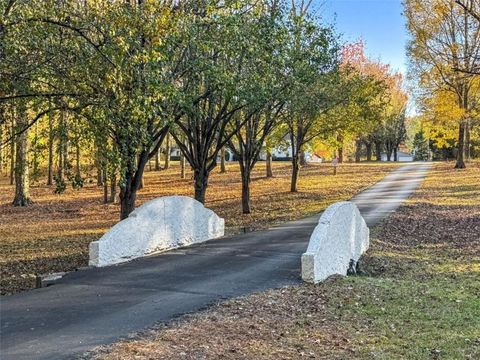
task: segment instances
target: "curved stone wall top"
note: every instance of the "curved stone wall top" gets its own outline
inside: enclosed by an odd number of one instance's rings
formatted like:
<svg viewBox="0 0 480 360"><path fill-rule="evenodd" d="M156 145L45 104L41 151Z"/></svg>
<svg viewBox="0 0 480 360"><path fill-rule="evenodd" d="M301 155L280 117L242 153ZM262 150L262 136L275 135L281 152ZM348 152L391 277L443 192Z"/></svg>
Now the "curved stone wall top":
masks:
<svg viewBox="0 0 480 360"><path fill-rule="evenodd" d="M337 274L346 275L352 260L355 264L362 254L368 249L369 243L369 230L356 205L351 202L338 202L327 208L319 219L319 223L314 230L311 236L307 250L302 256L302 277L304 281L316 283L321 281L332 275Z"/></svg>
<svg viewBox="0 0 480 360"><path fill-rule="evenodd" d="M89 250L90 259L88 265L100 267L124 262L160 251L201 242L220 237L224 235L224 219L220 218L211 210L204 207L204 205L192 198L184 196L166 196L149 201L133 211L128 218L118 223L100 239L91 243Z"/></svg>

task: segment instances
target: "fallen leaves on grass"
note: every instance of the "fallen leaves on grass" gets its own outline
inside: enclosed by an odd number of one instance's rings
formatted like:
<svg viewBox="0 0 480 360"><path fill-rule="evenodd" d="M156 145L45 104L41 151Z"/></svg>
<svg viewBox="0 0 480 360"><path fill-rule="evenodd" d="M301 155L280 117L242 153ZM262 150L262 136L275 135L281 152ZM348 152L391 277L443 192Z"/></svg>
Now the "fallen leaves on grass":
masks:
<svg viewBox="0 0 480 360"><path fill-rule="evenodd" d="M84 356L90 359L309 359L480 359L480 286L479 282L480 244L480 163L473 163L468 170L452 171L451 165L437 164L421 187L408 202L373 231L371 248L364 260L363 267L371 276L346 277L333 277L318 285L301 285L274 290L224 302L198 314L189 315L141 335L98 350Z"/></svg>
<svg viewBox="0 0 480 360"><path fill-rule="evenodd" d="M88 264L88 244L97 239L119 220L119 205L102 204L102 190L90 181L79 191L68 190L64 195L54 195L52 187L41 185L32 186L31 193L35 204L25 208L12 206L14 187L7 184L7 177L0 178L0 286L2 294L8 294L35 287L35 275L53 272L70 271ZM251 193L253 213L246 215L241 214L241 185L238 165L229 163L227 174L212 173L208 188L206 205L226 220L227 233L239 232L246 228L250 230L264 228L286 221L303 217L320 211L333 202L348 199L363 189L375 183L398 164L373 163L361 164L345 164L340 167L337 176L333 176L330 164L313 164L302 168L299 183L300 193L289 193L290 163L274 162L274 179L267 179L264 175L265 171L260 162L252 175ZM168 195L193 195L191 175L187 173L187 179L180 179L178 164L174 164L168 171L148 171L145 175L145 188L139 191L137 205L156 197Z"/></svg>
<svg viewBox="0 0 480 360"><path fill-rule="evenodd" d="M349 340L344 334L329 327L335 315L324 310L327 299L326 287L321 288L310 285L302 287L291 287L228 301L200 315L185 316L181 321L162 326L149 332L141 338L117 344L113 352L99 353L96 357L107 360L114 359L275 359L321 358L326 355L325 349L338 349L339 358L350 357L354 352ZM319 349L318 344L322 344L323 349ZM323 286L328 286L330 280Z"/></svg>

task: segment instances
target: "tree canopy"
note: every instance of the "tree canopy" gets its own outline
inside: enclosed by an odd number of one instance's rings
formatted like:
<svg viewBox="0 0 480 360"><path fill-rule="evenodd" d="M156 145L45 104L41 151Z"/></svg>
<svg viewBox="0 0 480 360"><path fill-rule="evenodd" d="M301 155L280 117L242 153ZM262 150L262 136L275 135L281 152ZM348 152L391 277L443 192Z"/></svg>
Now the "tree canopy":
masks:
<svg viewBox="0 0 480 360"><path fill-rule="evenodd" d="M365 57L362 43L344 44L333 26L322 21L310 8L310 2L275 0L259 2L253 0L231 1L207 0L203 1L99 0L67 1L45 0L37 1L7 0L0 5L0 75L0 139L2 150L11 160L12 183L17 183L16 205L27 205L31 200L27 189L33 173L38 173L42 160L48 169L47 184L55 184L55 192L62 193L70 182L74 188L83 185L82 167L84 163L97 170L97 185L103 185L105 201L114 201L118 185L122 220L134 209L137 191L143 186L143 172L153 158L158 169L161 149L169 159L171 148L169 137L192 169L195 198L204 203L207 192L209 176L228 147L242 168L242 209L248 214L250 174L264 151L269 157L273 146L290 146L292 155L292 192L297 192L299 172L307 151L313 151L320 143L337 148L340 153L349 141L357 141L358 155L362 144L366 144L368 154L374 142L379 150L395 151L404 139L405 96L401 79L385 65Z"/></svg>

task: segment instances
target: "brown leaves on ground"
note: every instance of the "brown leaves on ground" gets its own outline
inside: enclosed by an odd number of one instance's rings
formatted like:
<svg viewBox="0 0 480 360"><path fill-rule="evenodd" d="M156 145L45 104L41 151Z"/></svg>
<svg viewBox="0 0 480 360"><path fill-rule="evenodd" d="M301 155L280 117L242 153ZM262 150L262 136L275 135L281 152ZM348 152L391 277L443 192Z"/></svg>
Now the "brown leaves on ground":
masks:
<svg viewBox="0 0 480 360"><path fill-rule="evenodd" d="M93 184L93 177L87 179L85 187L78 191L70 189L60 196L53 193L53 188L41 184L32 186L31 193L34 204L23 208L10 205L14 195L14 187L8 184L7 176L0 177L0 238L1 294L8 294L34 287L36 274L73 270L88 264L88 243L97 239L119 220L119 205L102 204L102 189ZM214 170L209 183L206 206L211 208L226 220L227 233L239 232L244 228L253 229L265 228L277 223L299 218L318 212L334 202L348 199L366 187L372 185L398 164L373 163L363 164L345 164L339 167L338 176L333 176L330 164L313 164L301 169L298 193L289 193L290 163L274 162L274 179L266 179L264 165L259 163L252 177L251 192L253 212L248 215L241 214L241 185L239 172L237 164L229 164L226 175ZM180 179L179 168L176 164L166 171L148 171L145 175L145 188L139 191L137 205L156 197L168 195L193 195L191 174L187 172L187 179Z"/></svg>
<svg viewBox="0 0 480 360"><path fill-rule="evenodd" d="M300 287L291 287L231 300L198 315L185 316L181 321L162 326L150 331L139 338L117 344L109 353L99 353L97 357L105 360L122 359L275 359L323 358L328 359L339 359L351 357L353 350L347 337L338 329L331 327L331 323L335 321L336 315L325 307L331 294L327 290L332 279L319 286L308 285ZM336 356L332 358L330 350L336 349Z"/></svg>
<svg viewBox="0 0 480 360"><path fill-rule="evenodd" d="M387 262L388 266L381 265L372 271L382 270L390 276L403 276L406 270L407 254L410 258L410 262L416 266L418 272L424 272L424 268L434 262L442 264L452 261L467 263L480 268L480 205L480 162L473 162L467 170L453 170L450 164L437 164L432 170L422 186L412 198L391 216L384 221L384 226L380 227L375 237L386 241L374 240L373 245L375 250L373 254L376 262ZM393 266L395 262L400 262L400 266ZM369 256L366 261L373 261ZM420 263L426 265L419 268Z"/></svg>
<svg viewBox="0 0 480 360"><path fill-rule="evenodd" d="M85 357L106 360L123 359L392 359L477 359L480 355L480 308L478 276L480 272L480 163L473 163L468 170L452 171L452 164L436 164L421 187L406 204L374 230L371 247L362 264L370 276L348 277L333 277L320 284L296 286L273 290L223 302L201 313L189 315L169 324L164 324L144 334L98 350Z"/></svg>

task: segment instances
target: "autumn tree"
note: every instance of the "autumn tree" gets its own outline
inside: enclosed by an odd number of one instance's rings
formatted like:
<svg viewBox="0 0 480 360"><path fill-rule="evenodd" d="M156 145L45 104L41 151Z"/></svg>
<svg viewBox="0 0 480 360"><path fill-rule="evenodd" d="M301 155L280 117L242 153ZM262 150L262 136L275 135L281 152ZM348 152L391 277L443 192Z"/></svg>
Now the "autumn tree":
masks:
<svg viewBox="0 0 480 360"><path fill-rule="evenodd" d="M456 168L465 168L464 158L472 124L471 118L472 102L472 88L480 62L478 55L480 51L480 23L471 15L477 11L478 5L475 1L461 2L467 6L462 7L452 0L432 0L426 1L406 0L405 7L408 29L412 37L409 47L409 54L413 64L412 70L418 75L420 86L429 87L439 90L446 90L452 92L456 97L456 101L463 114L458 120L457 155Z"/></svg>
<svg viewBox="0 0 480 360"><path fill-rule="evenodd" d="M356 138L356 161L360 161L360 153L363 143L367 149L367 160L371 160L373 146L375 146L377 160L381 160L381 153L384 147L388 155L386 159L390 159L392 154L396 153L398 146L406 139L405 118L405 111L408 98L403 88L403 78L401 74L392 70L388 64L384 64L379 61L369 59L364 53L364 44L362 40L344 46L342 53L342 64L341 69L345 72L351 72L350 76L356 76L357 89L352 95L352 100L347 108L341 108L345 116L351 119L347 124L347 131L343 130L343 135L350 133Z"/></svg>
<svg viewBox="0 0 480 360"><path fill-rule="evenodd" d="M113 140L119 158L121 219L125 218L134 209L137 190L140 185L146 163L159 149L167 133L170 114L163 101L165 89L171 83L170 63L158 61L160 54L169 54L168 49L173 45L169 41L175 21L172 5L168 2L145 2L139 0L129 3L122 1L109 1L74 3L66 3L62 6L53 6L54 11L47 11L41 16L33 16L24 20L43 27L44 31L57 36L60 31L63 37L63 42L55 42L55 53L61 54L60 66L51 69L57 82L68 93L72 94L67 101L63 100L65 110L70 111L72 102L78 115L85 117L93 130L108 134L109 138ZM168 76L168 83L164 82Z"/></svg>
<svg viewBox="0 0 480 360"><path fill-rule="evenodd" d="M319 132L324 131L319 124L320 115L326 113L332 107L337 100L334 95L338 80L339 48L335 34L331 27L319 25L308 14L308 3L302 2L293 6L290 12L290 22L291 40L289 58L286 65L288 73L292 74L293 82L287 107L288 111L286 122L289 130L288 134L292 153L292 165L291 192L298 192L298 179L300 168L300 156L304 150L306 144L317 136Z"/></svg>
<svg viewBox="0 0 480 360"><path fill-rule="evenodd" d="M240 163L244 212L249 213L250 174L264 148L268 150L288 138L293 153L291 191L296 191L302 156L314 139L364 132L378 104L369 101L376 87L375 80L364 74L340 69L340 47L334 29L324 24L309 12L310 2L296 1L173 1L115 0L59 2L55 0L31 2L10 0L1 4L0 41L0 106L2 143L11 146L12 172L28 178L29 172L22 164L28 153L28 141L32 140L34 169L38 170L39 151L47 151L48 184L56 177L59 185L69 179L75 184L82 184L82 158L89 158L97 169L98 185L103 186L105 202L114 200L118 186L120 190L120 211L122 220L133 210L146 166L153 157L160 168L159 152L170 146L169 133L181 151L183 177L185 160L193 169L195 198L204 203L210 174L216 165L219 154L228 146ZM27 183L18 179L18 186Z"/></svg>
<svg viewBox="0 0 480 360"><path fill-rule="evenodd" d="M284 25L284 17L280 8L271 6L263 9L261 14L250 28L258 34L255 42L258 47L249 59L250 72L255 73L255 96L250 100L245 108L241 110L233 117L232 126L239 129L228 143L239 163L242 182L242 210L244 214L250 213L250 191L251 173L258 160L267 138L282 120L291 79L284 73L287 38L288 34Z"/></svg>
<svg viewBox="0 0 480 360"><path fill-rule="evenodd" d="M221 151L245 123L265 105L259 100L266 97L258 92L266 90L259 69L265 69L266 54L271 53L261 35L265 34L262 28L262 19L255 2L245 1L240 9L236 4L228 2L224 5L217 1L210 1L208 6L203 5L193 6L186 11L184 26L186 37L185 54L182 65L185 73L178 83L181 99L181 106L185 114L177 120L172 130L172 134L192 168L194 173L194 182L195 198L203 204L208 184L209 174L216 167L218 155Z"/></svg>
<svg viewBox="0 0 480 360"><path fill-rule="evenodd" d="M10 141L11 145L10 155L11 159L11 183L15 182L15 193L13 204L17 206L27 206L31 201L29 191L30 176L28 155L29 151L29 142L28 129L40 118L46 114L42 104L41 98L55 96L46 91L42 80L45 76L45 68L41 65L49 61L42 47L44 43L45 35L39 30L28 25L22 20L30 14L30 8L25 4L12 0L0 4L0 105L1 109L0 125L7 123L7 112L10 116L11 130L8 138L3 140L0 146L6 146Z"/></svg>

